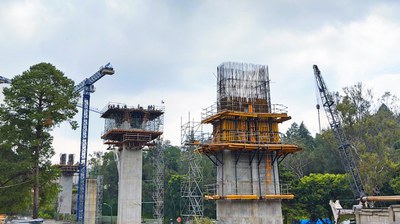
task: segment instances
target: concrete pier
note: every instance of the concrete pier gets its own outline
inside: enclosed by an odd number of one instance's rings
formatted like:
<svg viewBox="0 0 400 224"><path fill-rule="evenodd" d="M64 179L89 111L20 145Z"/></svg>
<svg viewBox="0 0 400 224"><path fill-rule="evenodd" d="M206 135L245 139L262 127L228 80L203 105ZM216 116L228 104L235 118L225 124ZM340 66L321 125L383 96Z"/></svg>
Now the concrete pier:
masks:
<svg viewBox="0 0 400 224"><path fill-rule="evenodd" d="M84 223L87 224L94 224L96 223L96 219L97 199L97 180L91 178L86 180L86 187L87 187L86 191L85 210L85 214L84 219L85 217Z"/></svg>
<svg viewBox="0 0 400 224"><path fill-rule="evenodd" d="M243 224L247 223L258 224L282 224L281 199L293 199L293 195L288 192L282 192L279 181L278 161L282 160L288 154L302 150L298 146L285 144L281 141L281 137L277 125L290 119L284 106L271 104L270 96L268 66L229 62L220 65L217 69L217 87L218 99L217 103L205 109L202 114L202 123L213 125L213 131L212 140L201 144L198 151L208 157L217 167L217 173L216 192L208 192L206 199L216 201L218 223L229 224Z"/></svg>
<svg viewBox="0 0 400 224"><path fill-rule="evenodd" d="M61 176L59 180L59 184L61 185L61 191L59 192L58 199L58 205L57 209L59 214L71 214L72 210L72 192L73 180L73 176L78 170L78 165L74 165L74 155L72 154L71 153L68 157L68 162L67 159L67 154L61 154L60 157L60 163L58 166L60 170L61 168Z"/></svg>
<svg viewBox="0 0 400 224"><path fill-rule="evenodd" d="M164 111L163 107L157 107L150 105L145 109L139 105L136 107L129 107L123 104L110 104L106 106L102 115L105 120L105 130L103 135L104 143L110 145L110 149L115 149L119 177L118 190L118 211L117 224L141 223L142 185L142 148L150 143L162 134L163 118Z"/></svg>
<svg viewBox="0 0 400 224"><path fill-rule="evenodd" d="M118 164L119 168L119 174L118 197L118 223L141 223L141 213L142 191L142 149L131 149L124 147L122 151L118 152L119 154L119 160Z"/></svg>
<svg viewBox="0 0 400 224"><path fill-rule="evenodd" d="M280 195L280 189L276 162L273 166L267 167L266 162L268 157L271 158L271 156L264 156L260 159L254 159L250 163L249 158L252 154L246 153L240 155L230 150L224 150L223 155L223 164L217 167L217 195L227 195L232 197L236 196L247 197L267 195ZM216 200L218 223L234 223L243 224L248 223L261 224L265 223L278 224L282 223L281 203L280 200L259 200L260 196L255 200Z"/></svg>
<svg viewBox="0 0 400 224"><path fill-rule="evenodd" d="M58 197L59 209L58 213L63 214L71 214L72 202L72 191L73 175L66 175L62 174L60 178L59 183L61 186L61 190Z"/></svg>

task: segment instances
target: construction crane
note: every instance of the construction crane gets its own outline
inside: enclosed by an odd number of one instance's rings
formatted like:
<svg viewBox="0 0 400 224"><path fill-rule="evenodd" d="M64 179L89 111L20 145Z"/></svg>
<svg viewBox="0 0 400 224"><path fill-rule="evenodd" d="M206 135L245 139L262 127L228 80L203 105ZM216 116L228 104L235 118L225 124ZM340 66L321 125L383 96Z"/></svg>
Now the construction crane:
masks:
<svg viewBox="0 0 400 224"><path fill-rule="evenodd" d="M2 76L0 76L0 84L4 83L7 84L11 84L11 80Z"/></svg>
<svg viewBox="0 0 400 224"><path fill-rule="evenodd" d="M325 110L328 120L330 127L339 143L339 153L342 164L346 172L351 176L350 183L351 189L355 197L356 198L362 200L366 195L364 186L352 150L352 145L348 142L343 129L336 107L334 99L332 95L329 91L322 77L317 65L313 65L314 73L316 80L317 86L321 99L322 105ZM317 108L319 107L317 104Z"/></svg>
<svg viewBox="0 0 400 224"><path fill-rule="evenodd" d="M88 135L89 120L90 102L90 93L95 92L94 83L106 75L114 75L114 70L110 63L100 67L100 68L95 74L90 77L85 79L77 85L75 87L74 92L83 92L82 115L81 135L80 154L79 172L78 193L78 197L77 212L76 217L77 223L84 223L85 204L86 182L87 155Z"/></svg>

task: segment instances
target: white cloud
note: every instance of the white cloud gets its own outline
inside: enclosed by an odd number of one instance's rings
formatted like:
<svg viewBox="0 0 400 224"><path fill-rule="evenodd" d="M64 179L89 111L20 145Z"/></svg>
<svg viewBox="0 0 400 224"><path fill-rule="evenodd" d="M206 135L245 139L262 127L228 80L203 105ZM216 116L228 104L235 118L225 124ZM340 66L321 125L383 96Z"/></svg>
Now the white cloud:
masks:
<svg viewBox="0 0 400 224"><path fill-rule="evenodd" d="M309 1L230 1L182 1L178 2L109 0L97 1L76 1L17 0L0 2L0 41L2 66L0 75L11 77L28 69L30 65L48 60L77 82L95 73L98 67L110 61L117 72L113 77L105 77L95 84L97 91L92 95L91 106L102 108L111 100L132 105L158 104L162 100L166 101L165 128L165 138L178 145L180 141L180 119L185 120L189 111L199 121L201 110L215 102L216 96L216 66L225 61L236 61L269 65L273 103L281 103L289 106L289 113L297 123L303 121L314 134L318 129L315 88L312 65L317 63L330 90L340 91L342 87L361 81L374 87L377 91L396 90L395 83L399 68L397 60L400 50L397 42L400 38L400 20L397 14L400 5L391 1L361 1L349 2L344 0L331 2ZM70 131L62 125L55 133L55 145L57 152L79 149L80 131ZM104 149L100 137L104 121L91 113L89 150ZM283 127L283 132L292 121L288 121ZM325 114L321 110L321 119L325 119ZM80 122L80 113L75 117Z"/></svg>

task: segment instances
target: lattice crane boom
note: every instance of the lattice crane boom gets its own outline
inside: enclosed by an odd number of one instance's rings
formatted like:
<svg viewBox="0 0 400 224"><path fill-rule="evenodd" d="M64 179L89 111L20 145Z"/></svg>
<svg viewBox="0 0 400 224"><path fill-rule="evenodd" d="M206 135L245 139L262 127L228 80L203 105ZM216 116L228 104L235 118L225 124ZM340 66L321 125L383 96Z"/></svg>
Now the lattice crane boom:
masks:
<svg viewBox="0 0 400 224"><path fill-rule="evenodd" d="M11 84L11 80L2 76L0 76L0 84L4 83L7 84Z"/></svg>
<svg viewBox="0 0 400 224"><path fill-rule="evenodd" d="M355 158L352 151L352 145L348 141L344 132L336 107L334 99L332 95L329 91L322 77L317 65L313 65L314 73L318 89L321 99L323 108L324 108L327 116L330 127L333 132L335 137L339 142L339 153L343 167L344 167L346 172L351 176L352 180L350 182L351 188L355 197L360 199L366 195L364 186L357 165Z"/></svg>
<svg viewBox="0 0 400 224"><path fill-rule="evenodd" d="M74 91L79 92L83 91L82 114L81 138L80 151L79 175L78 192L77 218L77 223L84 223L85 204L86 182L87 155L88 135L89 120L90 102L90 93L95 91L93 84L104 76L107 75L114 75L114 70L110 63L100 67L100 68L95 74L76 85Z"/></svg>

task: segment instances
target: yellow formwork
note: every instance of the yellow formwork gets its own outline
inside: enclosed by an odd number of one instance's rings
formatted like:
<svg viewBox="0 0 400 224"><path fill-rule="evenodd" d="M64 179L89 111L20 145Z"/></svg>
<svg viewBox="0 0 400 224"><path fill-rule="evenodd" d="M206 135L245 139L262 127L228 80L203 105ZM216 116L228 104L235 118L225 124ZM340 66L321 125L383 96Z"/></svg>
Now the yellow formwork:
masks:
<svg viewBox="0 0 400 224"><path fill-rule="evenodd" d="M211 123L213 126L213 142L216 143L233 142L258 144L275 143L280 143L281 139L279 133L278 124L291 118L285 113L251 113L231 111L223 111L207 118L201 122L204 123Z"/></svg>
<svg viewBox="0 0 400 224"><path fill-rule="evenodd" d="M250 150L272 151L276 151L278 155L293 153L301 150L300 146L289 144L257 144L235 143L212 143L210 144L206 144L200 145L202 146L195 151L197 151L201 153L204 153L208 151L212 151L233 150L245 150L252 151Z"/></svg>
<svg viewBox="0 0 400 224"><path fill-rule="evenodd" d="M205 195L205 199L208 200L290 200L294 199L294 195L292 194L270 194L266 195L261 195L263 196L255 195L223 195L225 196L219 195Z"/></svg>
<svg viewBox="0 0 400 224"><path fill-rule="evenodd" d="M225 119L229 117L233 117L252 118L264 118L268 119L269 118L274 120L274 122L281 123L283 122L291 119L292 118L285 113L251 113L235 111L223 111L208 117L206 119L202 120L202 123L212 123L216 120L223 118Z"/></svg>

